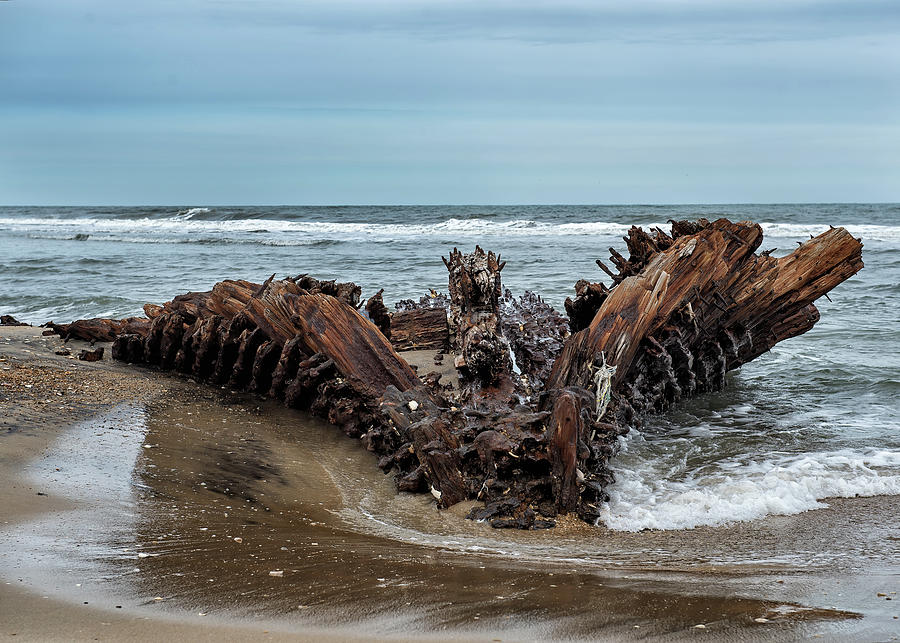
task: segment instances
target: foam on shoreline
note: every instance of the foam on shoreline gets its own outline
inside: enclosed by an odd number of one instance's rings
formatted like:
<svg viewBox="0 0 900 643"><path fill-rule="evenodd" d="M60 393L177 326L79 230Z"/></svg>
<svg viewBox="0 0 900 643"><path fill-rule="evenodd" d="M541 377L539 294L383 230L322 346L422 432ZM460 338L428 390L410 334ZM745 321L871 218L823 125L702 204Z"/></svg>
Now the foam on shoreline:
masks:
<svg viewBox="0 0 900 643"><path fill-rule="evenodd" d="M828 506L823 500L838 497L845 498L900 494L900 452L873 449L863 450L846 450L765 457L751 463L723 462L701 474L695 470L684 479L670 479L659 469L659 461L630 458L627 466L616 466L617 482L609 488L611 500L603 508L601 522L611 529L626 531L649 529L676 530L754 520L770 515L791 515Z"/></svg>

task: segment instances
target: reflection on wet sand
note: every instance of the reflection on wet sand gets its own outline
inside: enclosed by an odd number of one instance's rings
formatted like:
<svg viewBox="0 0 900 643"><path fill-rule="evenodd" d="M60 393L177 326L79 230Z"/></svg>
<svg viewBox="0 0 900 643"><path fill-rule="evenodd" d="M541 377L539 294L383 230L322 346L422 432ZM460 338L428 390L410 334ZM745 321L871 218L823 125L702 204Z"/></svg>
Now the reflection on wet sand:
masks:
<svg viewBox="0 0 900 643"><path fill-rule="evenodd" d="M192 389L146 406L127 406L73 429L31 469L36 473L58 468L79 508L23 526L17 545L0 553L2 568L43 565L50 585L63 578L86 578L99 594L134 597L127 606L171 613L183 610L224 619L265 619L290 629L323 626L372 635L422 636L448 632L461 637L615 639L655 635L676 640L704 631L720 638L796 639L822 633L829 637L890 632L891 614L874 599L873 582L897 583L900 544L885 532L900 516L900 509L877 498L838 502L834 509L731 526L675 532L619 533L572 523L550 532L499 531L464 519L465 507L438 513L428 496L396 495L391 479L377 471L371 456L332 427L278 406ZM853 511L853 502L865 503L865 512Z"/></svg>

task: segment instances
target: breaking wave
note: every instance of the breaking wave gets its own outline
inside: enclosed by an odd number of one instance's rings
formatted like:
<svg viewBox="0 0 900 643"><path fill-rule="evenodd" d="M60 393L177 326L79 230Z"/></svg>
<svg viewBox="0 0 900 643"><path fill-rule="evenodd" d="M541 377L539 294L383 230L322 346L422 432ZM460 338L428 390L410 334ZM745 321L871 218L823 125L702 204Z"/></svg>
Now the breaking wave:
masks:
<svg viewBox="0 0 900 643"><path fill-rule="evenodd" d="M286 247L322 247L341 244L342 240L322 238L287 238L275 236L267 238L254 238L224 237L192 235L179 236L175 235L143 236L129 235L125 233L89 234L79 233L73 236L66 234L46 234L36 233L26 235L31 239L54 240L69 241L67 240L143 244L186 244L209 245L250 244L265 246Z"/></svg>
<svg viewBox="0 0 900 643"><path fill-rule="evenodd" d="M180 210L174 218L178 220L186 220L190 219L196 215L201 214L206 214L212 211L210 208L202 207L195 207L182 210Z"/></svg>
<svg viewBox="0 0 900 643"><path fill-rule="evenodd" d="M268 245L306 245L311 240L388 242L397 240L427 238L445 239L495 237L567 237L596 236L619 237L627 233L630 224L602 221L559 223L526 219L499 221L494 218L450 218L432 223L378 223L246 218L229 220L198 218L212 211L207 208L190 208L170 217L133 219L80 217L74 218L0 217L0 230L33 238L56 239L78 239L138 243L246 243ZM804 239L828 230L828 225L769 222L761 224L767 239ZM847 225L848 232L867 241L900 241L900 226L878 225ZM668 226L663 221L644 225L645 229L658 226L665 230Z"/></svg>
<svg viewBox="0 0 900 643"><path fill-rule="evenodd" d="M617 482L609 488L610 500L603 508L600 521L613 530L636 531L647 529L675 530L753 520L769 515L791 515L827 506L822 499L900 494L900 452L879 450L847 450L800 454L742 463L727 461L719 463L718 470L701 472L696 470L683 480L668 480L657 459L649 459L616 468Z"/></svg>

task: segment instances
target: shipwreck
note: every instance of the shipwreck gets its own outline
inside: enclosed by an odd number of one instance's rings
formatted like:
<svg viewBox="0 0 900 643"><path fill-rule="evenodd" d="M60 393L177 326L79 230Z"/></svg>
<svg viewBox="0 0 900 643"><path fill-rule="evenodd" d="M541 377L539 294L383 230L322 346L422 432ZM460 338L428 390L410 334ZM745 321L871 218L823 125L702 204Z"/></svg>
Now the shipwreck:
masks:
<svg viewBox="0 0 900 643"><path fill-rule="evenodd" d="M497 527L546 528L561 514L572 514L594 523L613 478L610 467L621 437L652 414L661 412L680 400L723 388L726 373L765 353L778 342L810 330L820 317L813 302L862 269L862 243L843 228L831 228L778 259L759 251L764 233L756 223L700 220L671 222L671 230L631 228L625 238L628 258L610 248L612 266L596 261L612 285L579 279L562 315L530 291L516 298L501 286L502 258L479 247L467 254L454 250L445 260L450 295L434 294L387 309L381 290L363 302L357 284L322 281L306 275L257 283L227 279L207 291L182 294L162 305L145 305L146 318L82 320L50 327L63 337L112 342L113 359L186 374L209 383L272 398L324 418L376 455L378 467L393 475L399 492L430 493L442 509L468 499L480 501L469 515ZM402 356L406 350L433 350L444 373L416 371Z"/></svg>

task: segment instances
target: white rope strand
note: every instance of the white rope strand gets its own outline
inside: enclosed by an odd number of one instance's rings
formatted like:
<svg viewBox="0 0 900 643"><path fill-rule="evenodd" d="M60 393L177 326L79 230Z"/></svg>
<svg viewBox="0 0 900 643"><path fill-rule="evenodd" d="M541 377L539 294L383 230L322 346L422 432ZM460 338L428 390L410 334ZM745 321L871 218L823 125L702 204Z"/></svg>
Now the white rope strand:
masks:
<svg viewBox="0 0 900 643"><path fill-rule="evenodd" d="M611 398L611 379L614 375L616 371L617 366L607 364L605 357L605 352L601 352L602 365L596 371L594 375L595 395L595 408L596 420L598 421L602 418L606 411Z"/></svg>

